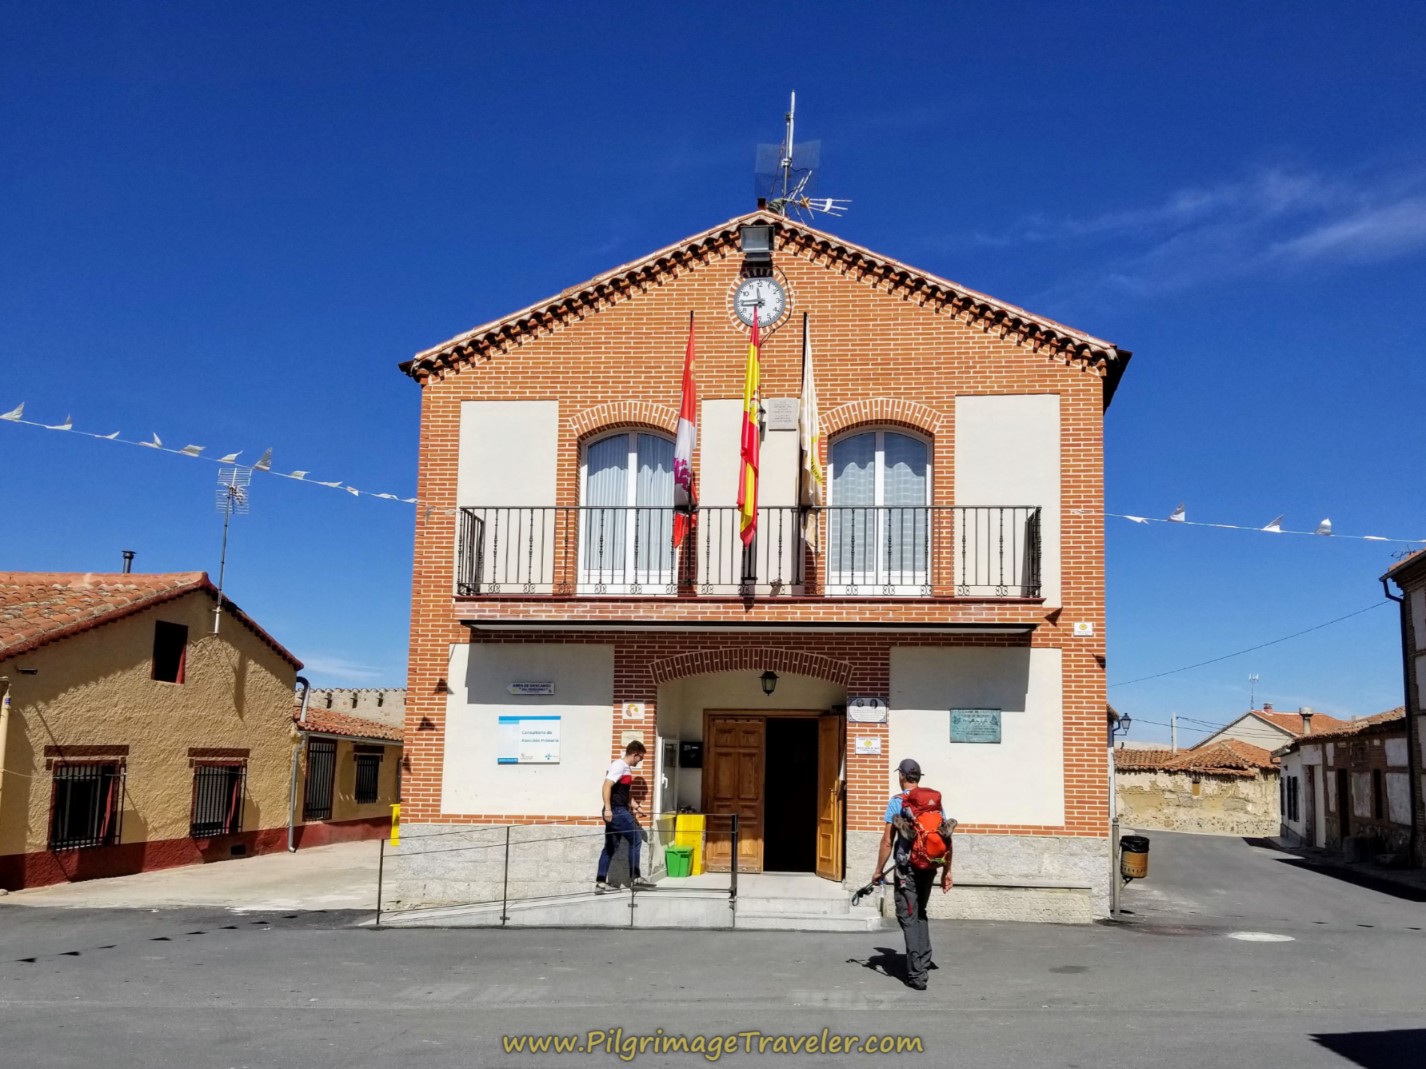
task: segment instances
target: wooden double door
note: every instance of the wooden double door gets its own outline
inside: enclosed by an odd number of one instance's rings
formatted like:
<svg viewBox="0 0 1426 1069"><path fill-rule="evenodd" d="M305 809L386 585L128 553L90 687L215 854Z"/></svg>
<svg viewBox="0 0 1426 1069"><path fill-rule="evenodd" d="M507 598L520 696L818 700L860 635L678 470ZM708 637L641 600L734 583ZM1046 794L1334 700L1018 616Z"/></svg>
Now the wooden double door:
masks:
<svg viewBox="0 0 1426 1069"><path fill-rule="evenodd" d="M755 872L779 869L778 859L765 856L769 818L780 819L780 814L768 814L768 730L770 718L793 717L815 722L816 800L815 817L807 820L805 829L795 826L778 830L791 834L815 837L815 873L825 879L843 879L845 718L837 712L705 712L702 808L709 819L705 858L709 870L728 871L732 866L732 838L725 815L738 816L738 871Z"/></svg>

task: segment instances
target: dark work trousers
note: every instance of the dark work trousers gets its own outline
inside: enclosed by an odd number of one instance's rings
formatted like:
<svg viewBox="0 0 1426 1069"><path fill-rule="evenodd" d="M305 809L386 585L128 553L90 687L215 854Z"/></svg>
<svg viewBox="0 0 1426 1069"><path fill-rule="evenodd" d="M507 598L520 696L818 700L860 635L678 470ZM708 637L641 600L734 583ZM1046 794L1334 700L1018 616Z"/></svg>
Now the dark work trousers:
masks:
<svg viewBox="0 0 1426 1069"><path fill-rule="evenodd" d="M627 843L628 857L628 879L640 876L639 857L642 834L641 829L631 811L625 807L612 808L612 820L605 823L605 844L598 861L597 876L600 881L608 880L611 863L619 849L621 843ZM624 872L617 872L616 877L624 877ZM623 883L622 878L617 881Z"/></svg>
<svg viewBox="0 0 1426 1069"><path fill-rule="evenodd" d="M897 919L904 934L907 956L907 978L910 983L920 986L926 984L932 953L926 911L936 873L936 869L922 870L904 870L898 865L895 877L895 898Z"/></svg>

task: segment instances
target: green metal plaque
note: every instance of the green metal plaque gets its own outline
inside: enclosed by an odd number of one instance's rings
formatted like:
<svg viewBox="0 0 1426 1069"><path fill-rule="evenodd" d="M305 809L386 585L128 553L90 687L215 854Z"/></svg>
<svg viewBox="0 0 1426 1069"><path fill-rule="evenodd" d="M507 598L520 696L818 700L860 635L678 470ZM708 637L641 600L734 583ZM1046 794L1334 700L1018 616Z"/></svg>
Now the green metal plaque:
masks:
<svg viewBox="0 0 1426 1069"><path fill-rule="evenodd" d="M950 743L992 743L997 744L1001 742L1001 709L952 709L950 724Z"/></svg>

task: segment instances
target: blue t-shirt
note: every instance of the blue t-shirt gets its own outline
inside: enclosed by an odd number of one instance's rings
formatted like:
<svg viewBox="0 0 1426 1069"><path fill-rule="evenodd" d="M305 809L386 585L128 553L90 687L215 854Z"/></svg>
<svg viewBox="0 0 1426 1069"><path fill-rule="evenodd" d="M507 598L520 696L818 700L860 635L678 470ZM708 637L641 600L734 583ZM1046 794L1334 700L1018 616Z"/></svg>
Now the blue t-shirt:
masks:
<svg viewBox="0 0 1426 1069"><path fill-rule="evenodd" d="M893 858L898 868L906 868L909 864L910 853L912 842L893 829ZM887 806L884 819L886 824L891 825L894 821L903 811L903 794L891 796Z"/></svg>

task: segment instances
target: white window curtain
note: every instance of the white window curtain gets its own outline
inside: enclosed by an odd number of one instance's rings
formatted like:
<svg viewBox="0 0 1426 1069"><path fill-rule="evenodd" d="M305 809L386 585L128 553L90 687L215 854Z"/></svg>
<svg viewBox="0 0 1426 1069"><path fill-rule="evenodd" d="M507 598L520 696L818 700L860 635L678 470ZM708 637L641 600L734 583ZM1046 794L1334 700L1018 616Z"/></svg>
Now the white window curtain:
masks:
<svg viewBox="0 0 1426 1069"><path fill-rule="evenodd" d="M673 440L657 435L637 432L623 432L596 440L586 447L581 535L582 584L605 587L615 593L643 584L667 584L673 582L674 552L671 542L673 515Z"/></svg>
<svg viewBox="0 0 1426 1069"><path fill-rule="evenodd" d="M928 559L930 485L928 444L917 438L891 431L867 431L833 441L831 452L828 570L830 583L839 587L876 586L867 593L925 585Z"/></svg>

